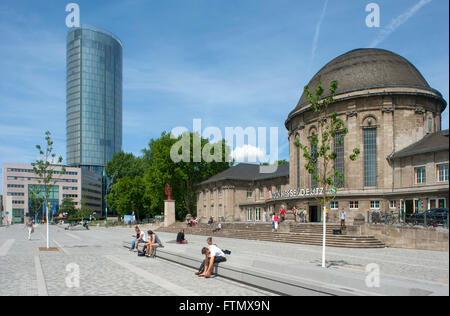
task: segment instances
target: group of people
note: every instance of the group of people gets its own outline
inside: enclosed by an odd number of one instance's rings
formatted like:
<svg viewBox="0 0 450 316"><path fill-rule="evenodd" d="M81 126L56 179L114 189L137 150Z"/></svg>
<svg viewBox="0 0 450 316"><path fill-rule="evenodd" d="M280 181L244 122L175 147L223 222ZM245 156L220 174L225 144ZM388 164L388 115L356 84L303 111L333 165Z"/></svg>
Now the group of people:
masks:
<svg viewBox="0 0 450 316"><path fill-rule="evenodd" d="M130 251L137 251L138 255L142 255L148 257L155 257L155 250L159 247L163 247L163 245L157 234L150 230L146 232L142 230L137 226L135 228L136 235L132 236L136 238L132 242L131 246ZM140 243L144 243L142 252L139 251L138 247Z"/></svg>
<svg viewBox="0 0 450 316"><path fill-rule="evenodd" d="M199 220L199 219L195 217L193 218L188 218L186 221L187 225L190 227L192 227L198 224Z"/></svg>
<svg viewBox="0 0 450 316"><path fill-rule="evenodd" d="M292 208L292 212L294 216L294 219L297 223L297 218L299 222L304 223L308 221L307 218L307 210L301 209L296 209L295 206Z"/></svg>

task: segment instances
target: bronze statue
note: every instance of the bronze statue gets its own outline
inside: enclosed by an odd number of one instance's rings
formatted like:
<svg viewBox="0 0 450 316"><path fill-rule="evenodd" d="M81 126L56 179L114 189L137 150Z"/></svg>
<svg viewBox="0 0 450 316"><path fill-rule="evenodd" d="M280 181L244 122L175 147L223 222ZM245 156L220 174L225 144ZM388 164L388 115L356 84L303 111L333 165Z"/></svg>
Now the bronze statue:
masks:
<svg viewBox="0 0 450 316"><path fill-rule="evenodd" d="M172 191L172 189L170 185L166 183L165 186L165 194L169 197L167 198L169 201L172 200L172 195L171 197Z"/></svg>

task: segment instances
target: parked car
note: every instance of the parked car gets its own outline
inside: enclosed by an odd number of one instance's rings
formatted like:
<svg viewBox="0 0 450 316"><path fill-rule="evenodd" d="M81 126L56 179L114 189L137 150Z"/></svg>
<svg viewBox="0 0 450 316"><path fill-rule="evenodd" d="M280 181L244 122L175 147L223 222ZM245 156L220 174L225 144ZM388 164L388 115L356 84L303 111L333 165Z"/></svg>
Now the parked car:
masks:
<svg viewBox="0 0 450 316"><path fill-rule="evenodd" d="M449 210L448 208L433 208L435 209L430 209L426 211L426 220L428 225L436 226L439 225L447 225ZM417 213L413 214L407 218L407 222L414 223L412 224L418 225L423 224L425 219L425 212L421 212L423 213Z"/></svg>

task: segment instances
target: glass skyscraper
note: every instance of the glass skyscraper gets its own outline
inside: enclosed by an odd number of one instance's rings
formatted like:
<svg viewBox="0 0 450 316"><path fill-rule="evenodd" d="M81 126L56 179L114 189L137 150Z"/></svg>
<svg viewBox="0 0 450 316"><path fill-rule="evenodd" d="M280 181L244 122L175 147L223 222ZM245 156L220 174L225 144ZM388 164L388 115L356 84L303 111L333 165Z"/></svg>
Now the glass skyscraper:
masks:
<svg viewBox="0 0 450 316"><path fill-rule="evenodd" d="M116 152L121 151L122 143L122 43L115 35L89 26L84 26L71 29L67 37L67 92L66 105L67 127L66 133L67 139L67 164L87 169L101 175L106 164Z"/></svg>

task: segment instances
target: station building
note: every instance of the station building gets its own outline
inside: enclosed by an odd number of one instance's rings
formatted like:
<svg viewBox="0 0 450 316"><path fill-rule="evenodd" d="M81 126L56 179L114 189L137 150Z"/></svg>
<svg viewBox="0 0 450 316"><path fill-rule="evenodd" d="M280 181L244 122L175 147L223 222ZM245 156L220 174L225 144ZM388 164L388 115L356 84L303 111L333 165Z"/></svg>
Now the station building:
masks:
<svg viewBox="0 0 450 316"><path fill-rule="evenodd" d="M333 103L329 105L330 112L336 112L349 131L343 143L334 142L335 151L338 155L334 163L344 176L342 183L337 188L335 199L328 205L330 221L337 221L338 209L345 208L350 223L358 213L367 218L370 211L392 211L410 214L436 207L448 207L449 184L448 179L449 157L449 145L448 130L441 130L441 115L447 105L440 92L432 88L414 65L404 58L390 51L379 49L357 49L344 54L330 61L307 83L312 92L321 81L327 91L332 80L338 80L338 86ZM259 166L248 164L239 164L203 182L198 186L197 205L197 215L205 220L211 216L227 221L267 221L270 214L282 208L289 210L293 207L306 210L309 222L320 222L322 218L316 197L321 189L305 168L306 161L296 143L307 144L307 138L318 131L318 118L304 93L294 109L288 114L285 125L289 133L289 165L280 165L273 175L259 173ZM359 148L361 152L355 162L348 159L354 148Z"/></svg>

